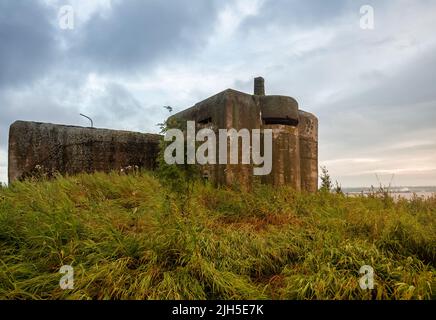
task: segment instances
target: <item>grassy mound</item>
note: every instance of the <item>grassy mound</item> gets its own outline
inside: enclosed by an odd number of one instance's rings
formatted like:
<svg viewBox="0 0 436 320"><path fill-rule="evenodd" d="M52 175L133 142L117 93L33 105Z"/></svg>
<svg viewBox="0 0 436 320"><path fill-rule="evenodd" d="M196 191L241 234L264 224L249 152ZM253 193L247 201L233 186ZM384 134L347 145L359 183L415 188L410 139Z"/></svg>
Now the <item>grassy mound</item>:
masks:
<svg viewBox="0 0 436 320"><path fill-rule="evenodd" d="M0 190L0 299L435 299L434 276L436 257L436 199L393 202L390 198L348 198L342 195L324 193L314 194L299 194L287 188L274 189L267 186L258 186L251 193L225 188L217 189L199 182L194 185L192 195L182 211L177 196L150 173L127 175L97 173L40 182L21 182ZM375 274L374 290L361 290L359 269L364 265L373 266ZM74 290L62 290L59 286L61 265L74 266Z"/></svg>

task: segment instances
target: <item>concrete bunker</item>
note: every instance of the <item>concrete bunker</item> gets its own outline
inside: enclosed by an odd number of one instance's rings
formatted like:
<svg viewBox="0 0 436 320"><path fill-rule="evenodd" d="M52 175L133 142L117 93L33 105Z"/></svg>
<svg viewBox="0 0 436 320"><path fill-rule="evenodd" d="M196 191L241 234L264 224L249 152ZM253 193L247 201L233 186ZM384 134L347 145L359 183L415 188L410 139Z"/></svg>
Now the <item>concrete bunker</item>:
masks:
<svg viewBox="0 0 436 320"><path fill-rule="evenodd" d="M262 183L277 185L290 185L297 190L302 190L313 192L317 191L318 177L318 119L310 113L299 110L298 102L292 97L276 95L265 95L264 79L260 76L254 80L254 94L252 95L230 89L226 90L198 103L192 107L176 114L170 118L186 121L196 121L197 130L206 127L215 130L217 135L219 129L233 129L238 130L246 128L250 130L257 129L273 129L273 156L272 171L269 175L260 177ZM255 178L252 173L252 164L209 164L203 166L203 171L210 180L217 184L231 184L238 183L248 187L252 184Z"/></svg>
<svg viewBox="0 0 436 320"><path fill-rule="evenodd" d="M249 94L230 89L225 90L198 103L193 106L170 117L179 120L196 122L197 129L210 128L218 133L218 129L249 129L272 129L273 134L272 145L272 170L269 175L253 177L253 164L207 164L202 167L204 177L218 185L240 184L249 187L255 179L260 179L261 183L276 185L289 185L298 190L316 192L318 184L318 120L313 114L300 110L297 102L293 97L265 94L265 82L262 76L254 79L254 94ZM11 124L9 136L9 183L33 175L35 167L40 166L51 172L58 172L62 174L75 174L81 172L107 171L118 170L127 166L135 166L152 170L155 169L161 135L103 129L90 128L21 121Z"/></svg>

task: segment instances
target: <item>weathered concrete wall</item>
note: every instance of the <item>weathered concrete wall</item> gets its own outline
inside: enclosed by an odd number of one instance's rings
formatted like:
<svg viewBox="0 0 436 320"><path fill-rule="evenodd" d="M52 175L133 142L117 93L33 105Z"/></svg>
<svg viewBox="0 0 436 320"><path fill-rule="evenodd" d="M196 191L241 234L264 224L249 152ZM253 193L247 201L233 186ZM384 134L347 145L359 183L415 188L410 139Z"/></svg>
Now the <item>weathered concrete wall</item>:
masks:
<svg viewBox="0 0 436 320"><path fill-rule="evenodd" d="M237 130L244 128L261 128L260 105L258 97L230 89L226 90L198 103L194 106L177 114L172 117L184 121L190 120L196 122L198 131L202 128L207 127L215 131L217 138L219 134L218 129L229 129L233 128ZM230 152L230 148L227 148L228 164L207 165L203 167L203 173L207 172L210 180L219 185L228 185L239 184L242 186L248 186L252 183L253 177L253 165L249 164L229 164ZM242 144L239 140L239 160L242 156ZM217 152L219 149L219 142L217 146Z"/></svg>
<svg viewBox="0 0 436 320"><path fill-rule="evenodd" d="M159 135L132 132L80 127L21 121L17 121L11 125L9 135L9 165L8 174L10 182L30 176L40 169L49 174L56 172L64 174L76 174L82 172L86 172L119 170L128 166L151 169L155 168L159 147Z"/></svg>
<svg viewBox="0 0 436 320"><path fill-rule="evenodd" d="M283 125L277 124L279 125L264 125L262 129L272 129L273 134L272 145L272 170L270 174L262 177L262 182L276 186L287 185L292 186L295 190L300 191L301 187L300 153L299 146L298 127Z"/></svg>
<svg viewBox="0 0 436 320"><path fill-rule="evenodd" d="M299 110L299 134L300 154L301 176L301 189L310 192L316 192L318 188L318 119L313 114Z"/></svg>

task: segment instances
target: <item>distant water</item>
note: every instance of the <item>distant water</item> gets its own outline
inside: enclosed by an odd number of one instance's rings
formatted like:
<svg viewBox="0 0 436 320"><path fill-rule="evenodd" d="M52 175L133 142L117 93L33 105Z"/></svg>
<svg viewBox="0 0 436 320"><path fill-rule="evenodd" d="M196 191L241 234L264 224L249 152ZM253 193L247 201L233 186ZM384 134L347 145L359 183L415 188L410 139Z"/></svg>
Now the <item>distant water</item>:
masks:
<svg viewBox="0 0 436 320"><path fill-rule="evenodd" d="M430 192L425 192L413 193L409 192L405 193L406 192L403 192L399 193L389 193L390 196L396 200L403 199L410 200L414 198L414 197L418 197L423 199L427 199L432 197L436 197L436 193ZM349 192L345 195L352 196L359 196L363 194L360 192ZM368 195L370 193L363 193L364 195Z"/></svg>
<svg viewBox="0 0 436 320"><path fill-rule="evenodd" d="M409 192L403 192L397 193L394 192L389 194L394 198L398 199L402 198L407 199L409 200L413 198L414 196L419 197L424 199L429 198L433 196L436 196L436 193L432 192L415 192L417 193Z"/></svg>
<svg viewBox="0 0 436 320"><path fill-rule="evenodd" d="M389 193L393 198L398 199L402 198L410 200L414 197L419 197L425 199L435 196L436 198L436 187L431 186L429 187L396 187L386 188L386 190L389 190ZM363 194L367 195L373 192L377 192L377 188L372 189L370 188L343 188L344 193L351 196L356 195Z"/></svg>

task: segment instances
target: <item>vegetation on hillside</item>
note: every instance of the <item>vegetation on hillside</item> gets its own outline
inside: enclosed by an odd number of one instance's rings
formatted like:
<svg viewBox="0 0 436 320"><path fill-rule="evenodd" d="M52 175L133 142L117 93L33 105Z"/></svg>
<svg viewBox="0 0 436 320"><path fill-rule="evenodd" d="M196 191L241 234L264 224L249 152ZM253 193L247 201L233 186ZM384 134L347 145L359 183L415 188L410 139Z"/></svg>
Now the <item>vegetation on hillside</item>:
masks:
<svg viewBox="0 0 436 320"><path fill-rule="evenodd" d="M347 197L340 193L300 194L287 187L275 189L269 186L257 186L250 192L229 188L215 188L200 181L191 182L192 191L179 202L178 190L167 186L162 178L147 172L136 172L132 174L83 174L72 177L59 177L50 181L32 181L18 182L0 190L0 299L434 299L436 240L436 198L394 202L389 196ZM361 290L359 269L364 265L371 265L376 273L374 290ZM62 290L59 285L60 269L64 264L74 267L74 290Z"/></svg>

